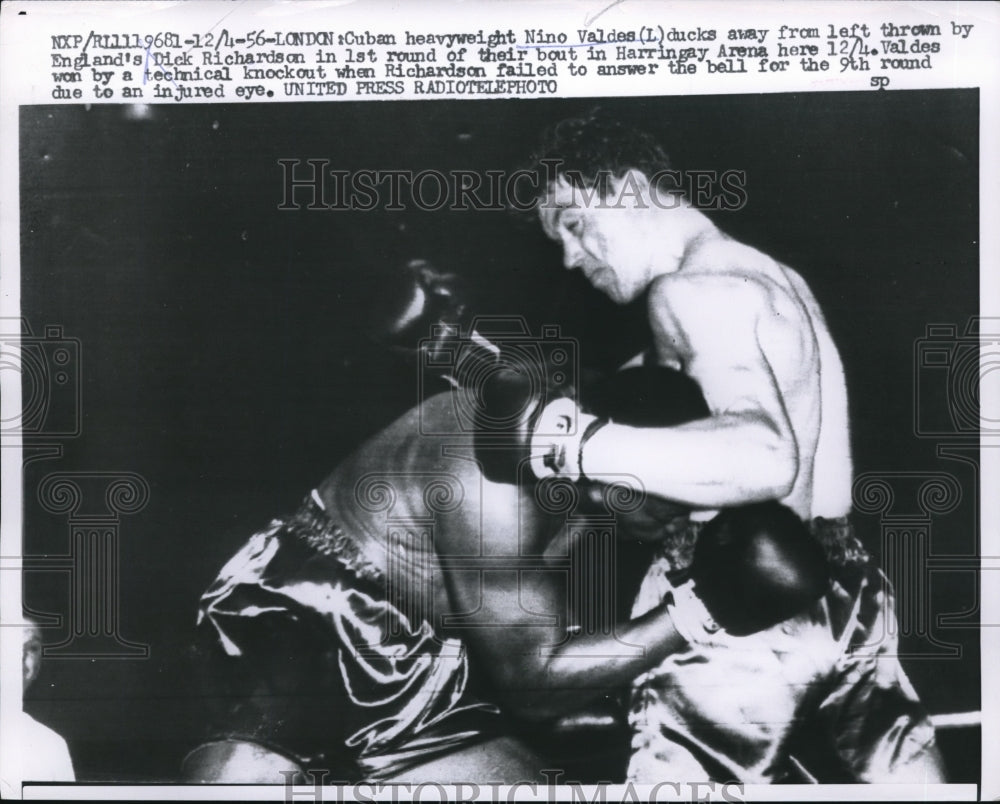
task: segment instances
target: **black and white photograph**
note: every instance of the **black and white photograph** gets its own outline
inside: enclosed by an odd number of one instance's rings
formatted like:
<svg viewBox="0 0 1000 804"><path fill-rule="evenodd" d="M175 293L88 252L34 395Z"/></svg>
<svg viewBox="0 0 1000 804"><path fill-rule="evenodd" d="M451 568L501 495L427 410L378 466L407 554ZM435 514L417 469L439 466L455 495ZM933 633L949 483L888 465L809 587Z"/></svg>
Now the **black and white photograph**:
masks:
<svg viewBox="0 0 1000 804"><path fill-rule="evenodd" d="M638 800L744 800L810 785L956 786L977 798L983 772L983 586L984 428L997 421L979 407L1000 332L981 297L984 94L973 87L882 90L259 102L40 103L17 108L17 233L19 311L3 317L4 374L20 381L20 411L4 410L5 450L16 435L20 461L21 515L19 574L21 619L5 608L3 640L22 642L23 710L13 732L24 783L59 784L201 786L210 798L234 785L267 785L277 799L320 785L405 795L494 797L516 785L590 799L592 785L644 791Z"/></svg>

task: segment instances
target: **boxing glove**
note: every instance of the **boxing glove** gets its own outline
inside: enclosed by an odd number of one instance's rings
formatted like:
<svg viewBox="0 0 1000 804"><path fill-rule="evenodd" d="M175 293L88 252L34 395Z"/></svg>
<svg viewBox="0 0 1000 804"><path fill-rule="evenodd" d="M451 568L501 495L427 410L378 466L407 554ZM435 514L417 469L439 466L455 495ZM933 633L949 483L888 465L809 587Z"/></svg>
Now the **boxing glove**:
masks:
<svg viewBox="0 0 1000 804"><path fill-rule="evenodd" d="M710 416L710 411L697 382L689 376L675 369L657 365L630 366L584 387L581 399L584 408L597 416L635 427L671 427Z"/></svg>
<svg viewBox="0 0 1000 804"><path fill-rule="evenodd" d="M795 512L775 500L724 510L706 524L699 535L690 572L696 593L718 625L735 635L745 635L762 630L795 616L824 594L828 585L828 569L823 548Z"/></svg>
<svg viewBox="0 0 1000 804"><path fill-rule="evenodd" d="M464 319L467 305L465 300L469 293L464 280L456 274L443 272L424 259L412 259L401 269L376 284L380 294L372 315L374 335L394 349L432 351L439 348L438 336L456 330Z"/></svg>
<svg viewBox="0 0 1000 804"><path fill-rule="evenodd" d="M498 368L481 377L475 389L474 416L474 450L484 475L493 482L517 483L523 476L534 479L527 464L530 458L532 437L546 402L545 394L528 372L515 366Z"/></svg>

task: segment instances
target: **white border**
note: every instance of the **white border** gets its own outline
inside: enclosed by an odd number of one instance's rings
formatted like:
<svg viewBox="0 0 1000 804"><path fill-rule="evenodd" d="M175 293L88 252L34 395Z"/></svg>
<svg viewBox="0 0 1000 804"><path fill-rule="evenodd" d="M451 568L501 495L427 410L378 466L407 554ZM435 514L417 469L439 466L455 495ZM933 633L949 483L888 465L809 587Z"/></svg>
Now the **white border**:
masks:
<svg viewBox="0 0 1000 804"><path fill-rule="evenodd" d="M572 30L586 23L626 29L653 19L674 21L682 26L775 28L781 21L809 25L827 22L934 22L945 27L950 19L976 25L975 35L936 59L935 70L893 74L891 89L979 86L981 97L981 271L982 316L1000 315L1000 242L996 225L1000 174L996 144L1000 142L1000 63L998 51L1000 11L994 3L736 3L581 2L507 3L368 3L328 0L295 4L278 0L249 0L245 2L4 2L0 49L3 108L0 112L0 241L0 316L15 317L19 314L18 105L52 103L49 82L49 33L80 30L163 30L200 31L238 28L432 30L541 26L554 30ZM983 485L981 519L985 570L981 604L982 630L983 763L981 796L986 799L1000 796L1000 767L994 757L1000 742L1000 677L991 669L1000 666L1000 584L992 573L1000 569L1000 496L988 492L1000 486L1000 442L983 435L981 458ZM698 76L657 81L613 82L560 79L560 95L585 97L615 94L692 94L862 90L857 75L788 73L759 82L752 76ZM6 445L0 453L3 475L3 503L0 521L0 555L4 556L1 623L19 622L20 574L15 570L21 529L21 449ZM952 785L945 789L880 786L872 788L786 788L766 790L767 797L862 798L870 792L882 798L969 796L969 786ZM190 797L208 792L204 788L92 787L26 787L27 796L98 798ZM1 638L0 647L0 719L20 706L19 639ZM21 407L18 383L3 382L1 414L5 420ZM271 798L272 788L218 788L211 791L215 797ZM983 410L1000 411L996 382L982 386ZM17 789L16 775L4 767L0 792L5 798ZM4 725L0 732L0 748L18 738Z"/></svg>

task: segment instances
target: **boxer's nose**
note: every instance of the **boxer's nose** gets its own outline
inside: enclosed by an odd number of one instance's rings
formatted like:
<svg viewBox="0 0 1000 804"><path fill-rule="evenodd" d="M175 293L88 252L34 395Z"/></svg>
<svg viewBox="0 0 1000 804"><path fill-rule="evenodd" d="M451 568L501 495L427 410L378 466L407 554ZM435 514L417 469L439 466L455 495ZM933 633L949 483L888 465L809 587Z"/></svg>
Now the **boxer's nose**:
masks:
<svg viewBox="0 0 1000 804"><path fill-rule="evenodd" d="M562 243L563 247L564 267L568 270L580 269L583 252L580 246L572 239L564 236Z"/></svg>

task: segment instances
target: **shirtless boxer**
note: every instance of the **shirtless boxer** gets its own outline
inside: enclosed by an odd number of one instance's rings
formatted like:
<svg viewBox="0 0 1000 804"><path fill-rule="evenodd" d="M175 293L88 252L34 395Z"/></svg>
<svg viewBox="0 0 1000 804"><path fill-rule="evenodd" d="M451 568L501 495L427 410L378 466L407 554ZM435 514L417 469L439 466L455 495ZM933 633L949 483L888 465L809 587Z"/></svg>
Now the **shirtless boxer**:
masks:
<svg viewBox="0 0 1000 804"><path fill-rule="evenodd" d="M606 688L620 688L682 644L664 606L656 607L613 634L569 639L565 564L551 572L552 545L565 524L565 510L554 512L543 505L545 487L487 480L479 468L473 436L459 421L460 394L448 392L433 396L363 445L308 496L298 513L256 534L227 564L202 599L199 621L207 643L208 678L216 683L206 700L221 705L208 738L185 762L185 779L216 782L283 782L280 771L330 770L329 780L542 782L543 762L512 736L504 713L547 719L582 705ZM621 640L645 647L645 651L621 651Z"/></svg>
<svg viewBox="0 0 1000 804"><path fill-rule="evenodd" d="M677 185L667 155L652 138L617 122L594 117L562 121L550 130L537 155L539 174L556 177L541 189L537 210L545 233L562 246L565 268L581 271L591 284L620 305L644 295L653 339L643 361L680 368L700 384L712 415L680 426L650 430L611 423L596 429L584 413L566 436L551 435L577 414L569 400L550 405L541 416L533 466L538 477L626 473L637 476L648 491L699 510L692 519L709 520L720 508L772 499L782 501L814 528L836 570L830 596L807 613L758 634L735 636L706 619L688 647L636 681L632 703L633 754L628 775L638 781L715 779L766 782L788 777L787 744L810 711L826 720L838 780L939 782L941 770L932 729L895 657L891 591L850 531L852 467L846 390L842 364L816 299L798 273L721 232L704 213L670 190ZM632 615L664 602L696 608L702 603L685 577L700 527L696 521L685 534L669 538L644 580Z"/></svg>
<svg viewBox="0 0 1000 804"><path fill-rule="evenodd" d="M506 716L548 721L622 687L685 644L683 613L660 604L611 630L578 626L570 603L574 534L567 515L592 516L606 496L603 482L578 495L560 479L535 484L525 462L517 459L525 429L494 443L501 430L480 423L510 401L518 411L542 400L527 373L490 368L477 374L482 383L472 432L463 423L464 390L434 395L364 444L311 493L297 513L256 534L226 566L202 599L199 617L216 686L206 699L220 706L207 741L186 758L184 774L189 781L238 782L280 781L279 772L329 770L329 780L538 782L545 764L517 739ZM800 549L787 533L770 532L761 542L775 559L763 572L760 586L775 590L768 603L797 610L820 595L826 575L821 552ZM656 387L643 372L614 376L614 391L627 405L606 404L598 411L640 423L626 408L637 395L653 399L658 421L675 423L706 411L698 386L677 372L658 370ZM649 522L683 519L687 511L662 499L637 497L627 508L596 511L616 516L625 535L642 535ZM700 584L719 589L714 570L721 563L709 557ZM716 610L720 618L743 616L723 601ZM504 459L514 458L512 474L503 472Z"/></svg>

